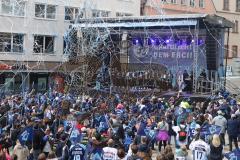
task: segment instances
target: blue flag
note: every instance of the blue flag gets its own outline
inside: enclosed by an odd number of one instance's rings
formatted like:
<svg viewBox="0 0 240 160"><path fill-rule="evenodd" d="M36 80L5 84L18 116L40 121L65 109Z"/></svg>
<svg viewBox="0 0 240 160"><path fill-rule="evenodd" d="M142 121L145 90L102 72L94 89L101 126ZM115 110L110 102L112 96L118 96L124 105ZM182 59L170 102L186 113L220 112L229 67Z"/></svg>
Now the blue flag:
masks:
<svg viewBox="0 0 240 160"><path fill-rule="evenodd" d="M218 134L219 135L221 131L221 127L216 125L213 125L208 124L204 125L201 129L200 134L201 135L205 136L205 141L208 142L209 141L209 137L214 134Z"/></svg>
<svg viewBox="0 0 240 160"><path fill-rule="evenodd" d="M208 125L204 125L201 130L202 133L207 134L218 134L219 135L221 131L221 127L220 126L207 124Z"/></svg>
<svg viewBox="0 0 240 160"><path fill-rule="evenodd" d="M146 135L145 131L144 131L147 125L146 122L142 122L144 121L140 122L140 123L139 127L137 131L137 135L142 136L146 136Z"/></svg>
<svg viewBox="0 0 240 160"><path fill-rule="evenodd" d="M75 144L81 141L81 134L78 129L74 127L72 130L71 134L70 135L69 139L73 145L74 144Z"/></svg>
<svg viewBox="0 0 240 160"><path fill-rule="evenodd" d="M108 119L106 115L104 115L99 118L99 123L98 130L99 132L103 132L107 130L108 130L109 126L108 123Z"/></svg>
<svg viewBox="0 0 240 160"><path fill-rule="evenodd" d="M75 126L77 122L75 121L70 121L66 120L64 121L63 122L64 128L66 131L66 127L70 127L71 128Z"/></svg>
<svg viewBox="0 0 240 160"><path fill-rule="evenodd" d="M183 115L182 116L186 114L187 113L186 109L182 108L183 107L178 107L179 108L176 108L174 113L176 117L177 116Z"/></svg>
<svg viewBox="0 0 240 160"><path fill-rule="evenodd" d="M129 146L132 142L133 141L132 137L131 137L126 134L125 133L124 145L125 145Z"/></svg>
<svg viewBox="0 0 240 160"><path fill-rule="evenodd" d="M25 128L23 132L19 135L19 139L18 137L20 143L23 145L24 144L28 141L32 141L33 135L33 128L32 127L29 127Z"/></svg>
<svg viewBox="0 0 240 160"><path fill-rule="evenodd" d="M225 157L229 160L240 160L240 150L238 149L236 149L233 151L225 154Z"/></svg>
<svg viewBox="0 0 240 160"><path fill-rule="evenodd" d="M151 139L152 140L155 138L156 134L157 133L153 130L147 128L145 129L144 130L144 131L147 137Z"/></svg>

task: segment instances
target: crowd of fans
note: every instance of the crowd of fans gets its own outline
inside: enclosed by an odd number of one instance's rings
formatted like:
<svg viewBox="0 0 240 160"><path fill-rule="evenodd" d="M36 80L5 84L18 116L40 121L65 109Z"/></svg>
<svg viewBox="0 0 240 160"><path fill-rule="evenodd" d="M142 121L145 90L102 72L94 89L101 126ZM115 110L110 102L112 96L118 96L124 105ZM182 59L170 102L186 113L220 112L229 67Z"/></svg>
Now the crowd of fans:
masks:
<svg viewBox="0 0 240 160"><path fill-rule="evenodd" d="M129 99L120 95L108 96L80 96L50 92L44 94L32 92L24 95L14 95L10 97L1 98L0 115L0 160L43 160L47 159L72 160L146 160L154 159L161 160L221 160L225 157L230 158L234 156L239 159L238 144L240 132L240 104L237 98L223 91L213 97L209 97L202 102L195 101L189 98L173 96L168 99L161 97L150 96L139 99L135 98ZM227 144L225 139L228 135L229 147L227 152L223 150Z"/></svg>

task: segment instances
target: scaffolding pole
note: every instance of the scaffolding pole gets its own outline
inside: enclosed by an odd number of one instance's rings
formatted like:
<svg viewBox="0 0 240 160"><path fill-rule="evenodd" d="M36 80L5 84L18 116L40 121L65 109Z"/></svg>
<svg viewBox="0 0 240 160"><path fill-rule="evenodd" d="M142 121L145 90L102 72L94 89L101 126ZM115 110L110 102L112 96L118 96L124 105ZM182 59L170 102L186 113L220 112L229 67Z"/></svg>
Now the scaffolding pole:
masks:
<svg viewBox="0 0 240 160"><path fill-rule="evenodd" d="M198 76L198 45L195 43L193 43L193 57L194 55L193 59L194 57L193 70L193 89L194 93L196 93L198 88L197 89L198 84L198 80L197 82ZM194 38L194 42L198 42L199 28L199 24L198 20L196 26L195 24L194 33L195 33Z"/></svg>

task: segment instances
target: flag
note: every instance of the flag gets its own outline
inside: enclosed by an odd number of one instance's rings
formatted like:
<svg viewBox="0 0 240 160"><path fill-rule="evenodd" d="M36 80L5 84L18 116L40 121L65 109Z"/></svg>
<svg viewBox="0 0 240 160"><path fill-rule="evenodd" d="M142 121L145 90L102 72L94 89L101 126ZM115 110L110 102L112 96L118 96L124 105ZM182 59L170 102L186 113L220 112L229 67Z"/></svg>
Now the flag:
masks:
<svg viewBox="0 0 240 160"><path fill-rule="evenodd" d="M130 136L126 134L125 133L124 145L127 146L128 146L132 143L133 139L130 137L132 136Z"/></svg>
<svg viewBox="0 0 240 160"><path fill-rule="evenodd" d="M73 145L74 144L77 143L81 141L81 134L77 128L75 127L74 126L70 135L69 139Z"/></svg>
<svg viewBox="0 0 240 160"><path fill-rule="evenodd" d="M76 126L77 122L76 121L72 121L67 120L63 121L63 123L65 131L67 127L73 128L72 127Z"/></svg>
<svg viewBox="0 0 240 160"><path fill-rule="evenodd" d="M221 127L216 125L215 125L205 124L207 125L203 125L202 129L201 127L200 135L204 136L205 137L205 141L207 142L209 141L209 137L214 134L218 134L219 135L221 131Z"/></svg>
<svg viewBox="0 0 240 160"><path fill-rule="evenodd" d="M155 138L156 134L157 133L153 130L149 129L145 128L147 129L144 129L144 131L147 137L148 137L152 140Z"/></svg>
<svg viewBox="0 0 240 160"><path fill-rule="evenodd" d="M234 151L227 153L224 155L228 160L240 160L240 149L235 149Z"/></svg>
<svg viewBox="0 0 240 160"><path fill-rule="evenodd" d="M24 144L28 141L32 141L33 135L33 128L32 127L29 127L25 128L23 132L19 135L19 139L18 137L20 143L23 144Z"/></svg>
<svg viewBox="0 0 240 160"><path fill-rule="evenodd" d="M216 125L213 125L207 124L203 126L201 130L201 132L205 134L209 134L213 135L214 134L218 134L219 135L221 131L221 127Z"/></svg>
<svg viewBox="0 0 240 160"><path fill-rule="evenodd" d="M98 131L100 132L104 132L105 131L109 128L107 116L105 115L101 116L100 115L99 122Z"/></svg>
<svg viewBox="0 0 240 160"><path fill-rule="evenodd" d="M122 109L116 109L115 111L117 116L120 117L121 117L124 112Z"/></svg>
<svg viewBox="0 0 240 160"><path fill-rule="evenodd" d="M137 135L142 136L146 136L146 134L144 130L145 129L147 125L146 122L140 122L139 127L137 131Z"/></svg>
<svg viewBox="0 0 240 160"><path fill-rule="evenodd" d="M181 116L179 115L183 116L187 113L186 109L181 107L177 107L179 108L176 108L175 113L174 111L175 116Z"/></svg>
<svg viewBox="0 0 240 160"><path fill-rule="evenodd" d="M137 122L133 117L130 121L128 126L131 128L135 126Z"/></svg>

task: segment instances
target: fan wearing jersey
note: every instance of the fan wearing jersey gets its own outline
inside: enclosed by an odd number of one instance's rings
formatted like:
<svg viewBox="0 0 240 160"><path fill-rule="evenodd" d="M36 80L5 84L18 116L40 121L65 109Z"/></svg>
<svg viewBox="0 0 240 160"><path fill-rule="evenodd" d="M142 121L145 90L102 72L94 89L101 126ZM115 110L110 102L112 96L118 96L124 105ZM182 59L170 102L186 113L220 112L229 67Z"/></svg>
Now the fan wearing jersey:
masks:
<svg viewBox="0 0 240 160"><path fill-rule="evenodd" d="M113 147L114 143L115 142L111 139L109 139L108 142L108 147L104 147L103 150L103 160L117 160L117 149Z"/></svg>
<svg viewBox="0 0 240 160"><path fill-rule="evenodd" d="M203 136L198 136L200 137L196 140L193 140L190 145L189 148L192 152L193 156L193 160L208 160L208 157L210 153L210 145L206 143L203 139L206 137Z"/></svg>
<svg viewBox="0 0 240 160"><path fill-rule="evenodd" d="M85 145L78 143L76 144L75 144L70 147L69 154L69 160L87 160L86 147Z"/></svg>

